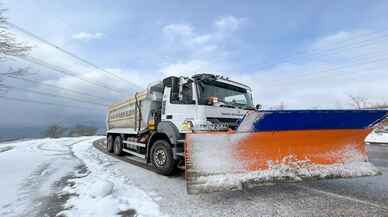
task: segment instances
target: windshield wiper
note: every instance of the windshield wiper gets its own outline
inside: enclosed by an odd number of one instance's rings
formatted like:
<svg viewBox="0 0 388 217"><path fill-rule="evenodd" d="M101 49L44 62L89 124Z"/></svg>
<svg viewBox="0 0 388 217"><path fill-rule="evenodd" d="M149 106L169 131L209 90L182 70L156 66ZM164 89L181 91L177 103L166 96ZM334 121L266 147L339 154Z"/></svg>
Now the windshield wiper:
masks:
<svg viewBox="0 0 388 217"><path fill-rule="evenodd" d="M248 109L250 110L255 108L253 106L236 103L230 102L228 104L232 105L234 108L244 109Z"/></svg>
<svg viewBox="0 0 388 217"><path fill-rule="evenodd" d="M236 105L232 104L233 103L223 101L219 99L218 100L218 101L224 104L223 107L236 108Z"/></svg>

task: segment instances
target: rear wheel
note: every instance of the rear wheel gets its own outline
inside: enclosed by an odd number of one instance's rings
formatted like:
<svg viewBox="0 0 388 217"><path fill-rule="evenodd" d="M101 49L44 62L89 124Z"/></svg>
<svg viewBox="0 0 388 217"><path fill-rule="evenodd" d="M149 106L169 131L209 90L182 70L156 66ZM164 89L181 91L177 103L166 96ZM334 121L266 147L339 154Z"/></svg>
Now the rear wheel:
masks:
<svg viewBox="0 0 388 217"><path fill-rule="evenodd" d="M173 158L173 154L172 149L170 143L164 140L157 140L153 145L151 149L151 161L153 165L156 169L158 173L165 175L169 175L172 173L176 166L176 162Z"/></svg>
<svg viewBox="0 0 388 217"><path fill-rule="evenodd" d="M107 137L106 148L107 152L113 152L113 137L114 136L110 135Z"/></svg>
<svg viewBox="0 0 388 217"><path fill-rule="evenodd" d="M121 155L123 154L122 150L123 146L122 144L122 140L120 136L117 136L114 141L113 147L113 151L115 155Z"/></svg>

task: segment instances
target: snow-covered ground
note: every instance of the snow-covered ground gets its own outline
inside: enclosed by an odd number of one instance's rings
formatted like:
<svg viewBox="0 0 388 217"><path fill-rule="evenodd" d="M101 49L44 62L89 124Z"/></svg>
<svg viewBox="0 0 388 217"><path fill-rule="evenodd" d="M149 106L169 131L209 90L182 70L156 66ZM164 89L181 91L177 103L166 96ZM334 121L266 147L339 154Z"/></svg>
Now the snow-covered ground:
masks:
<svg viewBox="0 0 388 217"><path fill-rule="evenodd" d="M73 179L74 186L65 188L64 193L77 194L80 196L70 198L65 207L71 209L61 212L67 216L72 216L76 217L80 216L101 217L113 216L119 213L131 212L135 209L139 216L162 216L156 203L144 192L135 186L131 181L130 176L125 176L123 172L115 166L119 161L104 154L95 149L91 144L92 139L74 146L73 150L76 156L84 161L87 167L91 172L85 177Z"/></svg>
<svg viewBox="0 0 388 217"><path fill-rule="evenodd" d="M184 176L178 174L172 177L161 176L125 157L119 158L102 152L104 145L100 137L83 137L79 138L45 139L4 143L0 143L0 217L23 216L39 217L44 216L101 216L105 217L116 216L228 216L388 216L388 147L383 145L369 145L370 160L383 172L382 176L342 180L327 180L312 182L258 187L245 192L238 191L196 195L187 195ZM92 143L97 140L96 147Z"/></svg>
<svg viewBox="0 0 388 217"><path fill-rule="evenodd" d="M35 140L1 144L0 149L3 150L0 154L0 172L1 176L0 183L1 188L0 203L0 216L27 216L32 214L36 211L35 207L42 203L43 198L46 196L59 189L55 189L54 183L64 177L70 174L76 167L81 165L80 161L72 157L71 146L77 142L85 140L86 139L65 139L56 140L48 139Z"/></svg>
<svg viewBox="0 0 388 217"><path fill-rule="evenodd" d="M107 156L94 148L91 143L100 137L83 137L79 138L44 139L0 144L0 184L1 188L0 201L0 217L23 216L54 216L58 214L66 216L85 216L98 217L121 216L129 216L136 213L140 216L161 216L158 205L144 192L132 184L129 176L123 176L121 171L113 166L119 161Z"/></svg>
<svg viewBox="0 0 388 217"><path fill-rule="evenodd" d="M368 135L368 136L365 140L366 142L371 143L383 143L388 144L388 132L372 132L372 133Z"/></svg>

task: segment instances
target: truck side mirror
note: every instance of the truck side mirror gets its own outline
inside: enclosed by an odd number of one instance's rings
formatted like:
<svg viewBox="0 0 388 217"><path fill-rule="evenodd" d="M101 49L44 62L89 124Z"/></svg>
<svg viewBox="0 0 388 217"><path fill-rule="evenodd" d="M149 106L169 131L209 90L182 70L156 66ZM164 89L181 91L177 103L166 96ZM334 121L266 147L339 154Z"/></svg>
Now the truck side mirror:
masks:
<svg viewBox="0 0 388 217"><path fill-rule="evenodd" d="M256 106L256 110L258 110L262 109L262 105L261 104L257 104Z"/></svg>

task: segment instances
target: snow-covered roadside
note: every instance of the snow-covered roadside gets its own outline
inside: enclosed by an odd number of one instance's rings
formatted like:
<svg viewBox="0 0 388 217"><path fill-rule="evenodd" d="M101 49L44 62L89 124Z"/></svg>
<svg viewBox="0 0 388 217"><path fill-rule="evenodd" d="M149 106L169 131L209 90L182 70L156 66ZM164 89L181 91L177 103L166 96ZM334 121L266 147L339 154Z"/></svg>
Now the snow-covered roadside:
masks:
<svg viewBox="0 0 388 217"><path fill-rule="evenodd" d="M90 140L77 144L73 148L73 152L78 158L82 160L89 170L89 174L81 178L70 180L74 185L67 187L63 190L63 194L76 194L70 198L65 205L66 210L61 213L69 217L76 216L106 217L113 216L121 216L117 213L133 213L136 209L136 216L162 216L158 205L144 192L133 184L129 178L122 175L123 173L115 166L119 161L95 149L92 144L95 139Z"/></svg>
<svg viewBox="0 0 388 217"><path fill-rule="evenodd" d="M45 200L49 195L54 194L58 189L55 188L55 182L68 175L73 173L74 169L82 163L72 156L70 146L85 139L86 138L62 138L60 139L40 139L2 143L3 152L0 152L0 175L1 173L0 186L1 191L0 198L0 216L4 217L19 216L31 216L38 215L39 208L44 206ZM5 147L9 147L6 151Z"/></svg>
<svg viewBox="0 0 388 217"><path fill-rule="evenodd" d="M365 140L365 142L370 143L383 143L388 144L388 133L384 132L377 132L373 131L373 132L369 134Z"/></svg>

